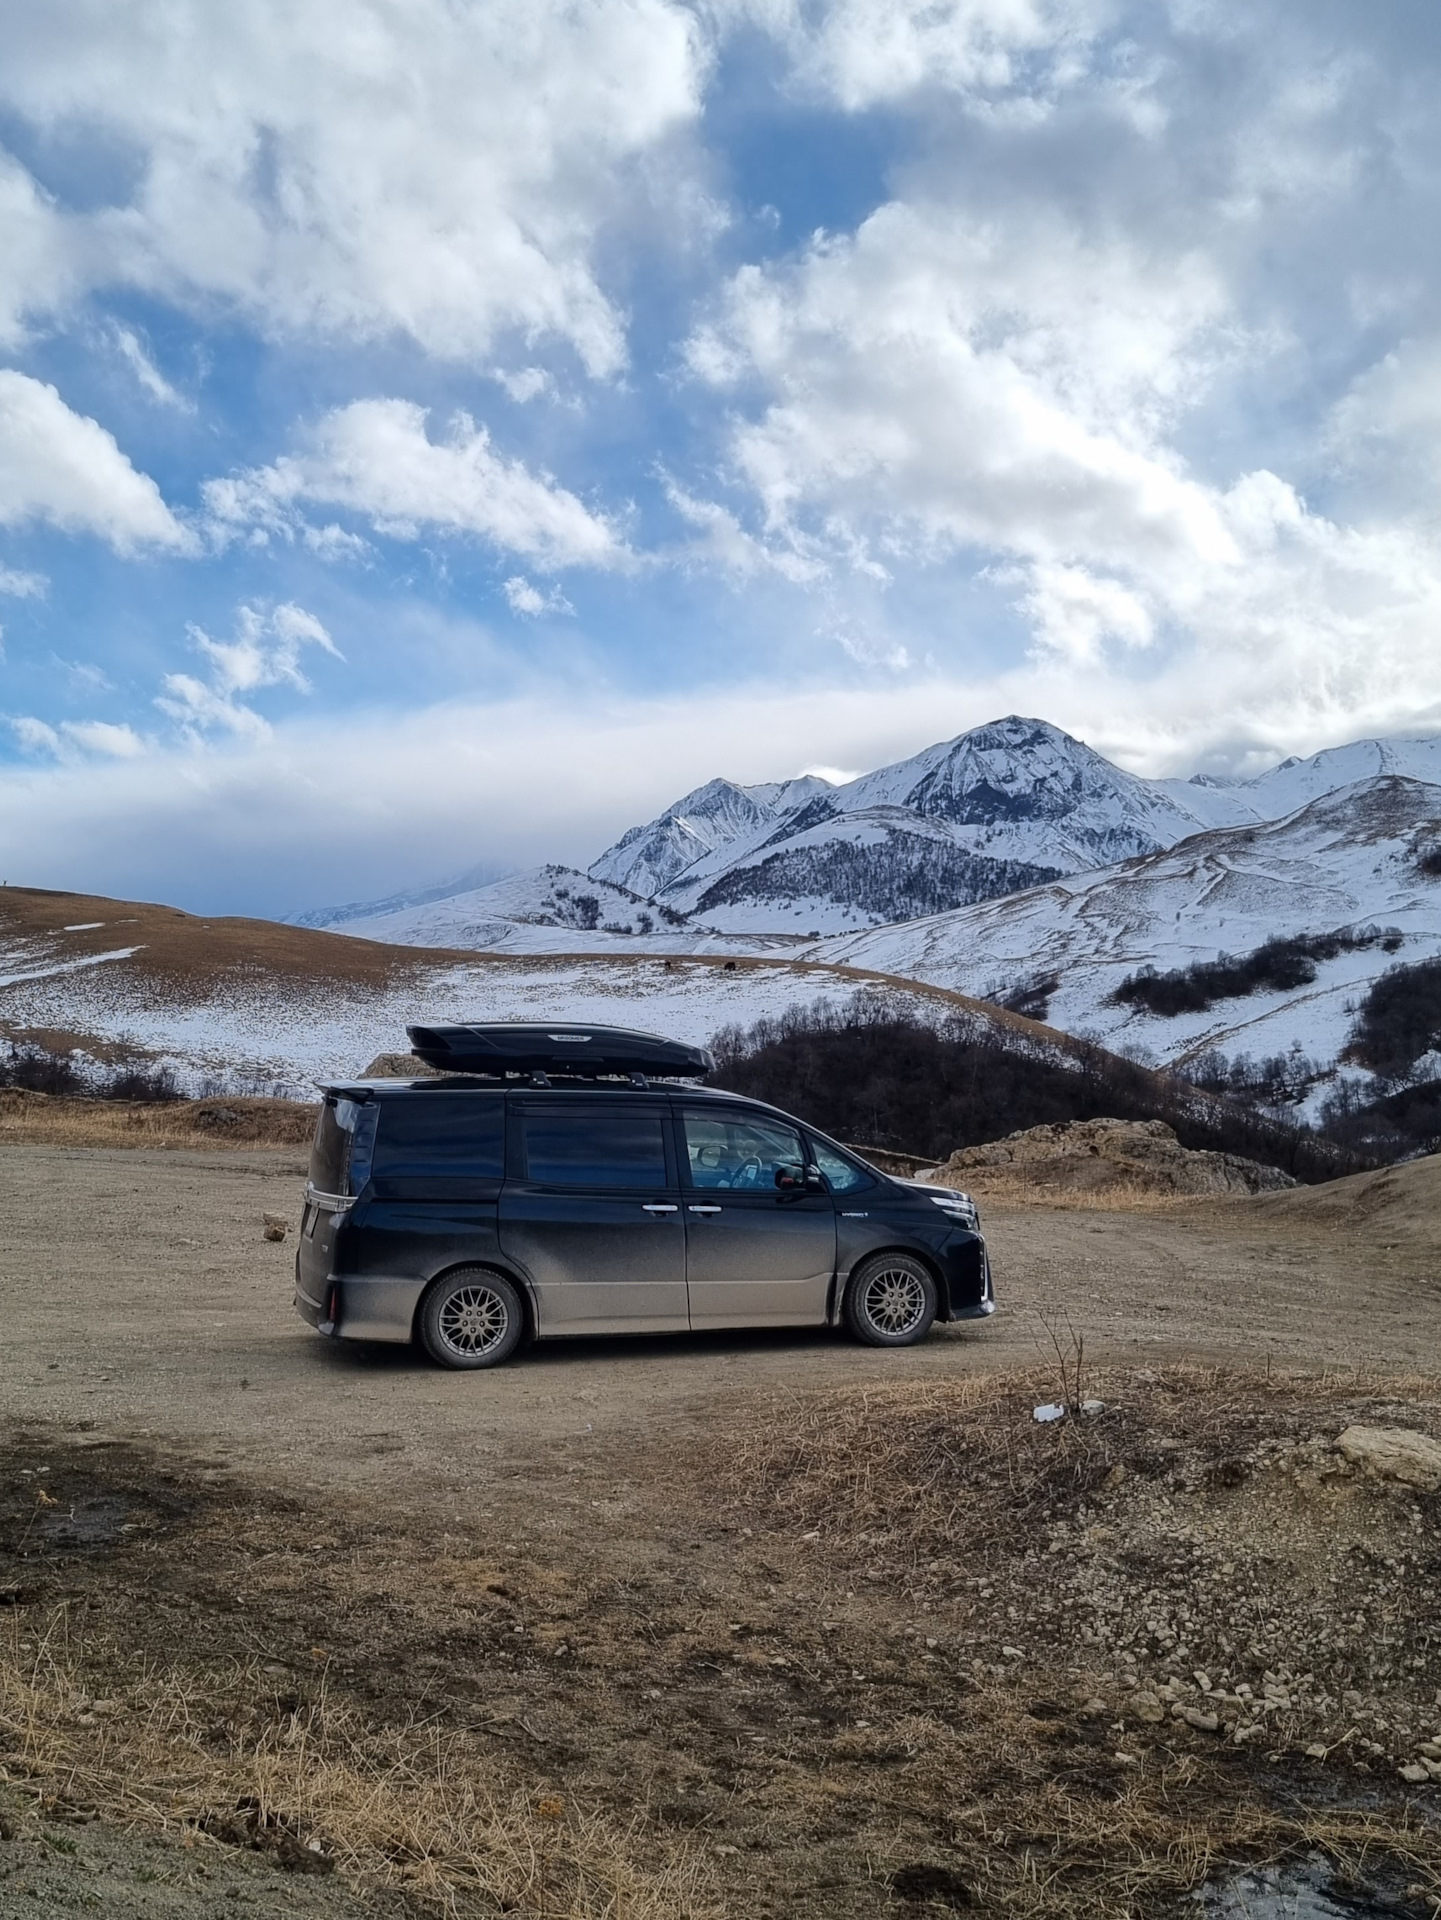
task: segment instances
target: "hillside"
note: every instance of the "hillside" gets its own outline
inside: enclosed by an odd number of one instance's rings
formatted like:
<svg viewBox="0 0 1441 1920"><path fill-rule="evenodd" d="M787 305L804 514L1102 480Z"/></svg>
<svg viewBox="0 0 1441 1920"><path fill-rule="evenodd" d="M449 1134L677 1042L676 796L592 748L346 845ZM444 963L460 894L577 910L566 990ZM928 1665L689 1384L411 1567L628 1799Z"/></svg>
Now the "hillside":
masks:
<svg viewBox="0 0 1441 1920"><path fill-rule="evenodd" d="M831 961L883 969L973 994L1002 996L1060 1027L1160 1062L1186 1062L1211 1049L1263 1057L1297 1047L1320 1064L1334 1063L1351 1030L1357 1000L1388 967L1441 954L1441 877L1429 857L1441 843L1441 787L1389 774L1324 795L1284 820L1204 832L1163 853L972 907L855 937L822 942L810 951ZM1227 954L1244 957L1277 937L1344 933L1333 956L1310 960L1313 979L1219 996L1203 1007L1167 1014L1115 995L1144 968L1166 976Z"/></svg>
<svg viewBox="0 0 1441 1920"><path fill-rule="evenodd" d="M780 1014L798 1002L845 1005L871 990L925 1021L964 1007L1015 1044L1065 1055L1064 1039L1000 1009L977 1007L949 991L813 962L651 954L502 956L408 948L267 921L198 918L164 906L29 889L0 888L0 1035L111 1062L140 1058L172 1067L185 1089L304 1095L318 1079L354 1073L378 1053L403 1047L407 1022L556 1017L638 1026L703 1043L725 1025Z"/></svg>
<svg viewBox="0 0 1441 1920"><path fill-rule="evenodd" d="M618 886L562 865L550 865L469 890L373 913L351 912L331 930L403 947L441 948L515 955L556 953L623 954L785 954L804 942L806 936L763 933L755 937L721 932L704 920L683 916Z"/></svg>

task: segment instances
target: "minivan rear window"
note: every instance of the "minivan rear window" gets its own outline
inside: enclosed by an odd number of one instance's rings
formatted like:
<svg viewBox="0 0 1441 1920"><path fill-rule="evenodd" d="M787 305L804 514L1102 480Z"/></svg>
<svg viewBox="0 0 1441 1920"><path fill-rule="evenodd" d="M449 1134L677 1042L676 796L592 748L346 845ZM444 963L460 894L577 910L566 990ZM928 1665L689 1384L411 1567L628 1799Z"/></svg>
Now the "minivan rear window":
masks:
<svg viewBox="0 0 1441 1920"><path fill-rule="evenodd" d="M372 1169L376 1179L411 1179L435 1176L474 1179L500 1179L504 1173L505 1103L502 1094L421 1093L383 1100Z"/></svg>
<svg viewBox="0 0 1441 1920"><path fill-rule="evenodd" d="M657 1110L641 1111L598 1107L589 1109L559 1109L525 1112L523 1121L528 1179L535 1184L571 1187L645 1189L665 1189L667 1177L662 1114Z"/></svg>

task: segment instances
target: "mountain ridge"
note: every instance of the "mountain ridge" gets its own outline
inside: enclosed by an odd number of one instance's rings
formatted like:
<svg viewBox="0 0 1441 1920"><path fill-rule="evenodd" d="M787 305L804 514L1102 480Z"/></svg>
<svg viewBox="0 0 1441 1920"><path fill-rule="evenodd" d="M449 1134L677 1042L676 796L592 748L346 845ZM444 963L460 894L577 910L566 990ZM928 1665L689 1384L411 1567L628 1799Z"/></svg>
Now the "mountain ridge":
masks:
<svg viewBox="0 0 1441 1920"><path fill-rule="evenodd" d="M667 946L719 940L742 951L748 942L848 935L934 915L1164 850L1198 833L1278 818L1328 791L1388 772L1441 783L1441 736L1361 740L1236 780L1207 775L1151 781L1127 772L1047 721L1011 714L840 784L813 774L748 786L718 777L694 789L650 821L631 828L591 863L584 878L595 886L617 888L639 906L601 920ZM304 925L362 930L376 938L449 946L478 939L535 950L554 914L516 893L508 907L492 890L511 883L491 881L488 887L437 889L295 917ZM543 894L548 867L510 878ZM654 928L645 933L637 916L648 909Z"/></svg>

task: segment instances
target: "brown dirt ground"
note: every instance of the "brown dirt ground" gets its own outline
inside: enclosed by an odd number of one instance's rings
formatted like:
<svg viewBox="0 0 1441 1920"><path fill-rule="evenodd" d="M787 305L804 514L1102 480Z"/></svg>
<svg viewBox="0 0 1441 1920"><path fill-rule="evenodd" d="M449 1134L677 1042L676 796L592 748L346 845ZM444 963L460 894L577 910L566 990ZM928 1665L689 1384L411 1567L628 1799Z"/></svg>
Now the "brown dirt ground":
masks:
<svg viewBox="0 0 1441 1920"><path fill-rule="evenodd" d="M14 1838L0 1842L0 1916L104 1910L210 1920L250 1902L260 1911L841 1920L881 1914L1106 1915L1167 1913L1219 1863L1318 1849L1419 1920L1441 1899L1438 1788L1405 1783L1396 1770L1441 1723L1440 1501L1347 1474L1330 1443L1353 1418L1440 1432L1437 1161L1297 1193L1145 1216L995 1208L987 1216L1003 1311L902 1354L873 1353L825 1333L673 1337L542 1346L495 1376L444 1376L402 1351L337 1349L315 1339L289 1309L291 1247L262 1241L263 1212L296 1213L303 1164L296 1151L161 1152L0 1144L0 1789ZM1063 1395L1105 1400L1096 1419L1036 1425L1034 1402Z"/></svg>

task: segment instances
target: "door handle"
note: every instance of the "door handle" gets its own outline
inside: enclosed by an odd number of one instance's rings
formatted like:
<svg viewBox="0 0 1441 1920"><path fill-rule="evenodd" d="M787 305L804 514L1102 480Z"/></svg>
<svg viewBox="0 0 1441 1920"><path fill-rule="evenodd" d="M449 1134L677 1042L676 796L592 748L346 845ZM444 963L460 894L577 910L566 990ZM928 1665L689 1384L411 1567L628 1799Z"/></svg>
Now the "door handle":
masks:
<svg viewBox="0 0 1441 1920"><path fill-rule="evenodd" d="M707 1215L715 1215L723 1211L721 1205L701 1204L696 1204L688 1206L688 1211L696 1214Z"/></svg>
<svg viewBox="0 0 1441 1920"><path fill-rule="evenodd" d="M674 1214L679 1210L676 1204L643 1203L643 1210L652 1215L663 1214Z"/></svg>

